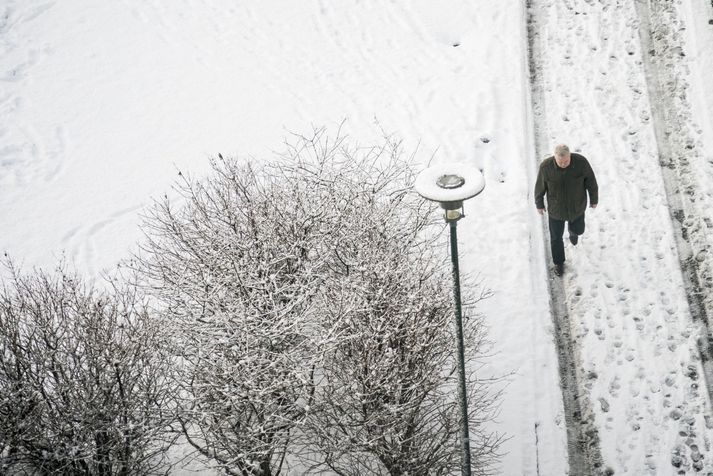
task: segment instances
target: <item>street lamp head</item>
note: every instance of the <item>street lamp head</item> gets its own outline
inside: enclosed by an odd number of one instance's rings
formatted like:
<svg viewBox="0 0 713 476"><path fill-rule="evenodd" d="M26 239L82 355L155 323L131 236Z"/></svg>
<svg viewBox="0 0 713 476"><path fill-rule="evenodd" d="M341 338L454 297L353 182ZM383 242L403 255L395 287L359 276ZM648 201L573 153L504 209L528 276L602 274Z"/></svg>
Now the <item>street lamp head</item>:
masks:
<svg viewBox="0 0 713 476"><path fill-rule="evenodd" d="M438 202L445 211L447 221L455 221L462 217L461 209L464 201L481 193L485 186L484 178L480 170L469 164L455 162L448 164L439 164L425 169L418 175L414 184L415 190L423 197L432 201Z"/></svg>

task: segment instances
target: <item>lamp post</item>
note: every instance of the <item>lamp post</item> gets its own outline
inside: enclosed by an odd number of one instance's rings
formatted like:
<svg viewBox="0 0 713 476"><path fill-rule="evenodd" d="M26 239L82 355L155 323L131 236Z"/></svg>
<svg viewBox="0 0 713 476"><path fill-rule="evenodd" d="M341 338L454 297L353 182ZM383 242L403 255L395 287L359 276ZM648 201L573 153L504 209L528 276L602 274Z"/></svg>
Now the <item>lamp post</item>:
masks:
<svg viewBox="0 0 713 476"><path fill-rule="evenodd" d="M416 179L414 186L416 190L422 197L439 203L444 210L444 217L450 228L450 243L454 292L455 316L455 323L457 338L457 353L459 373L458 392L461 415L461 437L462 453L461 470L463 476L471 476L471 458L468 422L469 424L466 387L460 282L457 243L457 222L465 216L463 212L463 201L476 196L485 188L485 182L482 173L476 168L468 164L458 163L437 165L430 167L421 172Z"/></svg>

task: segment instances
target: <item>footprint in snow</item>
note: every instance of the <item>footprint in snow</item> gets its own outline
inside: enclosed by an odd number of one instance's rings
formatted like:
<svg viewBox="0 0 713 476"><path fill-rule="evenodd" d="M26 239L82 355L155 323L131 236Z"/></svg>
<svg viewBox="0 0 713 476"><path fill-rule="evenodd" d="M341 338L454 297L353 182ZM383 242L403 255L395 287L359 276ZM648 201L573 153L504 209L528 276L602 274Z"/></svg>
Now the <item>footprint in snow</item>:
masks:
<svg viewBox="0 0 713 476"><path fill-rule="evenodd" d="M613 380L610 382L609 387L609 393L612 397L616 397L615 398L619 396L619 390L621 389L621 385L619 376L615 376Z"/></svg>
<svg viewBox="0 0 713 476"><path fill-rule="evenodd" d="M629 387L629 392L632 397L636 397L641 394L641 390L639 384L637 381L632 381Z"/></svg>

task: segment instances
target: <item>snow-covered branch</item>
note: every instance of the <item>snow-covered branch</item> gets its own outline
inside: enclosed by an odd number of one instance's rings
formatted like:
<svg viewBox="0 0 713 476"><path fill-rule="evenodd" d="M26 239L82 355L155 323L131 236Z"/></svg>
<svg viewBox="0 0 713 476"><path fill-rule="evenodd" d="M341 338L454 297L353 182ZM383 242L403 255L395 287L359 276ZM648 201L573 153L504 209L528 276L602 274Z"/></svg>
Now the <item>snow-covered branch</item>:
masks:
<svg viewBox="0 0 713 476"><path fill-rule="evenodd" d="M109 282L108 291L101 291L84 283L61 263L52 274L39 270L23 274L8 259L5 263L9 276L0 291L0 472L40 474L160 474L167 469L163 452L169 443L165 428L172 421L166 377L168 366L153 350L159 328L147 313L134 288L115 281Z"/></svg>
<svg viewBox="0 0 713 476"><path fill-rule="evenodd" d="M455 396L451 277L436 215L411 189L415 172L401 157L400 144L388 139L376 147L361 148L340 135L330 139L323 130L310 137L297 137L280 159L260 166L218 156L208 177L199 181L182 176L176 187L181 203L158 202L143 223L147 239L133 264L159 304L162 326L170 337L168 345L180 363L176 373L183 432L196 449L231 474L275 476L290 465L301 464L345 474L445 474L458 467L458 415ZM483 388L471 377L474 427L489 415ZM469 360L476 358L483 335L478 316L472 313L467 329ZM474 430L474 462L485 469L494 448L482 451L489 436Z"/></svg>

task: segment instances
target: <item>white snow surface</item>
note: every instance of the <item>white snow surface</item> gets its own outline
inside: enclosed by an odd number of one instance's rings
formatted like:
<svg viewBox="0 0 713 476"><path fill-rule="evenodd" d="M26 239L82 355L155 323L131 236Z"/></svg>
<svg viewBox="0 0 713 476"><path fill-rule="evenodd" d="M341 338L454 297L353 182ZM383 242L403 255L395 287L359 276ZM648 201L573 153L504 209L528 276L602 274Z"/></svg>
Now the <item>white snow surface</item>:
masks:
<svg viewBox="0 0 713 476"><path fill-rule="evenodd" d="M567 245L567 304L578 341L582 369L594 377L580 388L593 402L604 465L618 474L675 474L671 454L694 437L708 472L713 470L711 409L704 389L693 392L689 376L693 368L701 375L696 349L697 330L688 311L650 117L650 98L646 89L634 2L570 0L532 1L546 30L545 119L531 115L527 60L526 7L523 0L433 2L425 0L366 1L324 0L237 2L230 0L4 0L0 5L0 249L25 265L51 268L63 252L81 272L94 277L127 256L140 238L139 214L153 199L169 193L178 169L199 176L208 169L208 158L219 154L267 160L291 133L308 133L317 127L335 128L346 119L345 130L363 145L376 142L384 131L398 136L423 165L464 161L482 171L488 188L465 205L467 217L459 222L461 272L477 274L496 294L481 305L495 348L480 371L483 378L507 375L499 418L490 428L508 435L498 475L560 475L568 473L566 434L550 310L542 219L536 212L532 192L539 157L534 153L533 121L538 119L552 145L563 142L588 157L600 183L600 206L587 214L587 231L576 248ZM710 67L713 63L713 13L705 0L673 1L688 28L682 38L694 117L701 131L702 167L710 167L713 139Z"/></svg>

